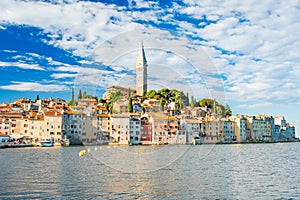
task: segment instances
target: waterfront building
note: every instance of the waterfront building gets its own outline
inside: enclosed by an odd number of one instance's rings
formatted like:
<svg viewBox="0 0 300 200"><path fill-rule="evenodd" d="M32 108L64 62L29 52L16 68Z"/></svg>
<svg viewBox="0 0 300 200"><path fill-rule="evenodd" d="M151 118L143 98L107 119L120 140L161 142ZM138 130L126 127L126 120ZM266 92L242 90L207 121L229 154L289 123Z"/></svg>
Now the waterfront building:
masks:
<svg viewBox="0 0 300 200"><path fill-rule="evenodd" d="M152 144L152 125L149 120L149 117L148 116L145 116L141 117L141 144Z"/></svg>
<svg viewBox="0 0 300 200"><path fill-rule="evenodd" d="M248 116L247 118L246 125L247 129L249 129L251 133L252 139L256 141L267 141L271 140L272 135L272 131L275 131L275 127L273 119L271 117L262 115L257 115L259 116Z"/></svg>
<svg viewBox="0 0 300 200"><path fill-rule="evenodd" d="M284 135L285 135L286 140L290 140L295 139L295 126L291 124L287 123L286 126L286 130Z"/></svg>
<svg viewBox="0 0 300 200"><path fill-rule="evenodd" d="M12 135L29 136L32 138L34 138L33 134L30 133L29 120L29 116L16 115L12 115L11 117L10 115L11 124L12 122L11 133ZM36 141L40 141L38 140L40 139L36 138L35 137Z"/></svg>
<svg viewBox="0 0 300 200"><path fill-rule="evenodd" d="M274 116L275 130L273 136L272 134L272 139L275 141L282 141L289 140L295 137L295 127L292 125L286 122L286 119L283 117L285 116L276 116L275 118Z"/></svg>
<svg viewBox="0 0 300 200"><path fill-rule="evenodd" d="M4 117L5 118L0 118L0 133L7 135L11 134L10 133L11 124L9 120L10 119L8 119Z"/></svg>
<svg viewBox="0 0 300 200"><path fill-rule="evenodd" d="M220 133L221 128L221 124L219 120L204 120L206 121L202 121L200 128L202 133L203 133L203 142L206 143L215 143L220 142L221 136L221 131Z"/></svg>
<svg viewBox="0 0 300 200"><path fill-rule="evenodd" d="M167 116L166 113L153 113L153 111L150 115L149 121L152 126L152 140L153 144L184 144L187 142L186 137L186 131L181 129L180 126L180 121L177 117L173 116Z"/></svg>
<svg viewBox="0 0 300 200"><path fill-rule="evenodd" d="M167 124L167 116L161 113L151 113L149 120L152 125L152 140L153 144L164 144L168 143L168 142L165 130L165 124Z"/></svg>
<svg viewBox="0 0 300 200"><path fill-rule="evenodd" d="M132 144L141 144L141 121L139 119L139 115L132 115L130 116L129 127L130 139L129 143Z"/></svg>
<svg viewBox="0 0 300 200"><path fill-rule="evenodd" d="M60 142L62 138L62 115L61 111L57 110L49 110L44 113L44 125L42 129L44 130L43 138L52 138L54 142L59 143L61 143Z"/></svg>
<svg viewBox="0 0 300 200"><path fill-rule="evenodd" d="M272 116L262 115L264 114L259 114L258 116L257 114L257 118L264 120L265 124L265 129L263 135L263 140L266 141L271 141L272 139L272 133L276 132L275 131L275 121L273 117Z"/></svg>
<svg viewBox="0 0 300 200"><path fill-rule="evenodd" d="M130 135L129 133L130 119L130 115L127 113L123 113L125 114L112 114L111 117L111 123L110 132L111 142L119 144L129 144Z"/></svg>
<svg viewBox="0 0 300 200"><path fill-rule="evenodd" d="M222 139L220 140L232 142L234 141L237 141L237 136L236 138L235 130L236 122L228 120L221 120L220 123L220 131L221 137ZM238 140L239 141L242 139Z"/></svg>
<svg viewBox="0 0 300 200"><path fill-rule="evenodd" d="M229 119L235 122L234 125L234 136L235 136L237 141L242 142L250 139L251 137L251 130L247 130L246 127L246 118L242 115L233 115L235 116L231 116Z"/></svg>
<svg viewBox="0 0 300 200"><path fill-rule="evenodd" d="M147 67L148 67L143 43L142 42L141 49L139 52L136 65L136 79L137 87L136 91L138 96L143 96L147 91Z"/></svg>
<svg viewBox="0 0 300 200"><path fill-rule="evenodd" d="M97 122L97 133L98 137L97 142L99 142L101 144L105 144L109 143L110 137L109 139L110 131L110 117L108 113L108 111L105 106L100 106L95 109L95 115Z"/></svg>
<svg viewBox="0 0 300 200"><path fill-rule="evenodd" d="M181 130L185 130L186 138L186 142L187 144L191 144L194 138L196 138L202 136L200 132L201 130L200 125L201 127L201 121L197 119L182 119L180 124L180 128Z"/></svg>
<svg viewBox="0 0 300 200"><path fill-rule="evenodd" d="M62 133L63 133L62 138L65 138L70 140L70 144L82 144L82 131L84 135L85 133L85 127L83 127L85 118L86 118L86 114L85 116L82 111L78 110L69 110L71 111L66 111L63 113L63 117L62 122L63 120Z"/></svg>
<svg viewBox="0 0 300 200"><path fill-rule="evenodd" d="M29 116L28 121L28 132L30 137L35 138L35 142L39 142L43 140L45 138L49 138L49 136L43 127L45 126L44 121L44 116L40 115L31 115L33 116ZM22 135L22 134L23 133L19 134Z"/></svg>

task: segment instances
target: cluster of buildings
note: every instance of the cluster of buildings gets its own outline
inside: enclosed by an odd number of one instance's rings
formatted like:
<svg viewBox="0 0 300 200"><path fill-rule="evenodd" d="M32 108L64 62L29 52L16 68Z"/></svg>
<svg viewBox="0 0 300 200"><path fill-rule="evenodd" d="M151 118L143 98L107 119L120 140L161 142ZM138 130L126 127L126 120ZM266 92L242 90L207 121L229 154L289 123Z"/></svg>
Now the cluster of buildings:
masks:
<svg viewBox="0 0 300 200"><path fill-rule="evenodd" d="M34 142L38 142L46 138L51 138L58 143L63 139L69 139L71 144L107 144L111 143L118 144L191 144L196 137L204 143L224 143L247 142L266 142L289 141L295 140L295 127L287 122L283 116L275 117L264 115L251 116L237 115L225 118L218 117L210 109L197 107L192 109L188 107L178 112L173 104L165 105L164 111L156 111L159 103L157 100L146 100L138 105L135 112L130 113L127 111L120 110L115 113L109 113L106 106L97 102L96 99L79 99L77 106L68 106L66 101L58 98L54 99L42 99L34 102L28 99L21 99L10 104L4 104L0 105L0 132L2 140L8 136L15 139L22 138Z"/></svg>
<svg viewBox="0 0 300 200"><path fill-rule="evenodd" d="M0 142L5 142L12 138L20 140L29 140L33 142L38 142L46 138L52 138L57 144L64 139L69 139L71 144L106 144L110 143L119 144L190 144L196 139L203 143L217 143L290 141L295 140L295 127L287 122L284 117L275 117L263 115L251 116L237 115L225 118L220 117L214 114L211 109L198 107L192 108L187 107L177 111L174 101L164 105L162 110L159 100L151 99L143 100L142 96L147 92L147 68L148 66L143 44L139 52L136 67L136 90L128 90L128 88L117 86L109 87L103 95L103 100L109 100L112 93L118 91L123 98L123 101L113 102L112 110L108 110L107 104L98 104L97 99L78 99L77 106L68 106L69 103L59 98L52 99L52 98L33 101L24 98L9 104L4 104L0 105ZM128 97L133 95L137 96L132 104L132 112L128 112Z"/></svg>

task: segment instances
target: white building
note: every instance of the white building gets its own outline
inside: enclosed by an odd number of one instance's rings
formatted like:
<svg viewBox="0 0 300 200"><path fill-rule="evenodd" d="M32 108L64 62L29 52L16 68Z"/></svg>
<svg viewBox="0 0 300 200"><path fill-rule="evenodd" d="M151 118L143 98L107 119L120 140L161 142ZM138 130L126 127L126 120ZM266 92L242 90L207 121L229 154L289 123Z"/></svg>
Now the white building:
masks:
<svg viewBox="0 0 300 200"><path fill-rule="evenodd" d="M194 138L197 138L201 136L200 131L201 131L200 127L201 123L202 122L196 119L184 119L182 120L181 121L181 129L186 131L186 142L187 144L191 144Z"/></svg>
<svg viewBox="0 0 300 200"><path fill-rule="evenodd" d="M123 114L115 114L111 115L111 125L110 132L111 142L118 144L129 144L130 135L129 133L130 119L129 114L125 113Z"/></svg>

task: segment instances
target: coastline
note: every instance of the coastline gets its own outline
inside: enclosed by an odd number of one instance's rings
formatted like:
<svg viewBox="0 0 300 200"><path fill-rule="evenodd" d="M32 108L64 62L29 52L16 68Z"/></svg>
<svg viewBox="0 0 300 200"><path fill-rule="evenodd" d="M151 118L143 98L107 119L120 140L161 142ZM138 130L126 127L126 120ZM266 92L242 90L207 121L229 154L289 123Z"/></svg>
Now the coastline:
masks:
<svg viewBox="0 0 300 200"><path fill-rule="evenodd" d="M300 142L300 139L298 138L294 140L290 140L272 141L255 141L235 142L222 142L212 143L208 143L198 144L201 145L211 145L215 144L220 145L225 145L244 144L259 144L278 143L289 143ZM94 143L96 144L89 143L88 144L74 145L67 146L59 145L55 145L55 147L63 147L82 146L151 146L170 145L194 145L192 144L154 144L148 145L150 144L145 145L141 144L140 145L120 144L114 143L104 144ZM36 144L30 143L22 144L6 143L2 143L4 144L0 144L0 149L9 148L20 148L33 147L44 148Z"/></svg>

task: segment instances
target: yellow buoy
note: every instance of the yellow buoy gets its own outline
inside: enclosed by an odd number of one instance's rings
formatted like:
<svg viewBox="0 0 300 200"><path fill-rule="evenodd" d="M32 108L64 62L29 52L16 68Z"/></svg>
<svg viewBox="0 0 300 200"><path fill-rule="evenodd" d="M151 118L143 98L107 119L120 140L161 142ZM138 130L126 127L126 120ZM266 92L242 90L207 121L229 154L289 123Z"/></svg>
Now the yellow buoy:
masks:
<svg viewBox="0 0 300 200"><path fill-rule="evenodd" d="M90 149L86 149L88 150L88 153L90 153Z"/></svg>
<svg viewBox="0 0 300 200"><path fill-rule="evenodd" d="M98 149L98 147L95 147L95 151L99 150Z"/></svg>
<svg viewBox="0 0 300 200"><path fill-rule="evenodd" d="M86 150L82 150L79 152L79 156L82 156L86 154Z"/></svg>

